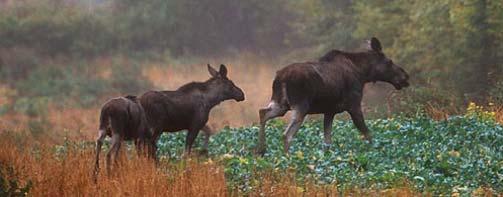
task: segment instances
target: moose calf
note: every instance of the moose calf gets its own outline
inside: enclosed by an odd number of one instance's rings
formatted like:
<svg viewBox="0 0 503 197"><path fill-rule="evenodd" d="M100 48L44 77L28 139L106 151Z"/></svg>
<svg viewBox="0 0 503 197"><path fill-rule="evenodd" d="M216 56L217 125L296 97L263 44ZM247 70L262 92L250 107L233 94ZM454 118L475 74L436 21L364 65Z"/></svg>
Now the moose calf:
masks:
<svg viewBox="0 0 503 197"><path fill-rule="evenodd" d="M108 100L103 106L101 110L99 128L99 133L96 142L95 174L97 175L99 170L99 155L101 151L101 147L106 136L110 136L112 139L112 145L106 156L106 163L107 173L110 173L110 161L113 153L114 157L114 161L117 162L121 145L123 140L134 140L138 154L151 149L145 149L146 147L150 147L151 142L149 141L151 135L149 132L145 112L135 96L118 97Z"/></svg>

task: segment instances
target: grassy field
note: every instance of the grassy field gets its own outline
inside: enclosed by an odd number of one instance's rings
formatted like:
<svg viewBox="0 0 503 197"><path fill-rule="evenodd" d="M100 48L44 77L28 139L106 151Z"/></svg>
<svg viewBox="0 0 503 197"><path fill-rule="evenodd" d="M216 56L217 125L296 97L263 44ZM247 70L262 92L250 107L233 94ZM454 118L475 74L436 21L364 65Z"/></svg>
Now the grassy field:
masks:
<svg viewBox="0 0 503 197"><path fill-rule="evenodd" d="M264 157L257 157L252 154L257 141L258 127L226 128L211 138L208 156L194 155L187 158L182 157L185 133L164 134L159 141L160 164L156 168L151 162L135 156L132 145L127 146L128 150L119 167L109 178L101 173L97 184L92 183L93 141L68 141L55 145L26 138L20 133L5 131L2 135L0 155L3 194L12 194L41 196L66 195L140 195L198 196L273 195L279 196L306 195L369 195L412 196L421 194L432 195L501 195L503 191L503 127L499 123L497 114L472 105L464 116L452 116L446 120L434 120L424 115L371 120L367 121L376 141L371 146L362 140L350 121L342 120L336 121L333 126L333 146L323 144L321 122L308 120L296 135L288 155L282 152L281 134L284 127L283 121L272 121L267 128L268 151ZM195 145L200 147L201 140Z"/></svg>

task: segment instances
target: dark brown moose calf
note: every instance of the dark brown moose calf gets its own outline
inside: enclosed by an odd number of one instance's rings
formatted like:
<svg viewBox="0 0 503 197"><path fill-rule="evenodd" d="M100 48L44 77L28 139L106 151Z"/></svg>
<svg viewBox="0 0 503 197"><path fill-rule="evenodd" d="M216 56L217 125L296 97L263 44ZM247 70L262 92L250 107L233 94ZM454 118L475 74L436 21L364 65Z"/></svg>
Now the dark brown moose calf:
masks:
<svg viewBox="0 0 503 197"><path fill-rule="evenodd" d="M145 111L148 122L153 134L153 153L157 150L156 143L162 132L175 132L183 130L188 130L186 138L185 152L190 154L192 145L200 130L205 128L209 115L211 109L223 101L233 99L239 102L245 99L243 91L232 82L227 76L227 68L222 64L218 72L208 64L208 70L211 76L211 78L204 82L192 82L184 85L174 91L150 91L143 94L140 98L140 102Z"/></svg>
<svg viewBox="0 0 503 197"><path fill-rule="evenodd" d="M354 123L365 139L372 143L370 132L365 124L361 108L361 102L364 85L369 82L381 81L390 83L398 90L408 86L409 76L402 68L386 57L378 39L372 38L369 42L368 52L347 52L336 50L332 50L315 62L296 63L289 65L278 71L272 85L272 97L268 106L259 110L260 122L258 153L265 154L265 125L268 120L283 115L289 110L293 111L291 119L284 133L284 151L288 152L290 142L302 123L306 114L324 114L324 142L331 145L331 129L334 115L345 111L349 113Z"/></svg>
<svg viewBox="0 0 503 197"><path fill-rule="evenodd" d="M113 153L115 163L117 161L121 145L123 140L134 140L138 154L142 154L142 151L148 151L144 148L150 147L150 136L144 110L135 96L126 96L124 97L119 97L108 100L102 107L100 116L99 131L99 135L96 141L95 176L96 176L99 170L99 155L101 151L101 147L106 136L110 136L112 138L111 143L111 147L106 156L106 164L107 172L110 173L110 161Z"/></svg>

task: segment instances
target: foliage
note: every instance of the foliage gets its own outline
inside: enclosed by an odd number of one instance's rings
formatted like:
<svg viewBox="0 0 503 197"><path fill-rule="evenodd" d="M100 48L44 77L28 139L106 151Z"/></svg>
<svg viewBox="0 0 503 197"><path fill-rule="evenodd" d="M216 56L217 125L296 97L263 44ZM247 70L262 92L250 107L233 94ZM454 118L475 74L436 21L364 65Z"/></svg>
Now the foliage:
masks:
<svg viewBox="0 0 503 197"><path fill-rule="evenodd" d="M32 185L31 181L29 181L27 185L22 186L19 182L19 180L14 175L14 171L12 167L0 166L0 196L27 196L28 192L29 192ZM5 178L10 177L9 180Z"/></svg>
<svg viewBox="0 0 503 197"><path fill-rule="evenodd" d="M260 173L274 171L280 177L290 172L296 173L297 181L314 181L318 184L336 184L340 191L351 187L384 189L396 187L407 180L420 191L436 194L449 194L454 191L467 194L481 187L489 187L499 192L503 191L502 179L503 167L503 127L490 118L486 117L485 113L479 114L477 109L468 109L469 113L465 116L454 116L445 121L435 121L423 116L410 118L400 117L367 121L374 137L374 143L370 145L362 140L351 122L345 121L335 121L333 129L333 146L328 146L323 143L322 124L318 122L306 122L296 135L291 146L289 156L283 153L281 135L285 125L277 120L266 127L268 150L263 158L254 156L253 151L257 141L258 126L254 126L235 129L228 128L211 138L209 147L210 159L224 164L230 187L245 191L254 191L260 184ZM185 135L178 133L163 135L159 142L160 149L158 153L161 157L181 158Z"/></svg>
<svg viewBox="0 0 503 197"><path fill-rule="evenodd" d="M143 76L141 67L137 64L114 64L112 67L112 74L110 82L112 88L123 94L139 94L149 89L153 85Z"/></svg>
<svg viewBox="0 0 503 197"><path fill-rule="evenodd" d="M401 0L387 1L364 1L355 2L355 8L357 12L358 24L355 33L357 38L364 38L374 34L381 39L387 54L401 64L410 72L413 85L440 89L447 92L456 92L458 98L464 102L471 100L483 101L487 95L487 90L495 85L502 70L501 54L497 52L502 49L503 36L500 32L503 24L503 18L501 14L503 9L503 4L498 1L475 0L465 1L424 1L410 2Z"/></svg>
<svg viewBox="0 0 503 197"><path fill-rule="evenodd" d="M15 111L32 116L44 115L47 111L48 104L53 103L57 106L63 106L68 104L85 107L95 105L103 95L118 94L138 94L152 86L150 82L143 76L141 67L139 65L130 63L114 63L111 67L111 76L107 78L95 74L96 70L88 70L84 62L79 64L67 66L41 66L31 70L24 80L13 81L13 86L19 91L13 96L17 97L11 108Z"/></svg>
<svg viewBox="0 0 503 197"><path fill-rule="evenodd" d="M310 0L288 1L284 0L262 1L205 0L175 0L171 1L155 0L138 1L124 0L61 1L57 0L29 0L3 3L0 12L0 62L2 81L12 82L25 79L37 67L46 65L41 61L66 58L76 63L83 59L107 56L124 55L141 59L153 57L164 60L166 55L181 59L192 58L231 57L241 54L251 53L272 61L282 60L288 63L315 59L331 49L357 50L364 40L374 35L380 39L388 56L407 70L411 76L411 91L400 101L413 106L442 105L425 99L430 98L461 108L470 101L501 100L500 89L503 70L503 56L499 51L503 51L503 5L500 1L478 0L456 1L435 1L431 0L412 2L401 0L382 1ZM138 78L124 76L115 84L121 92L136 92L143 84L133 84L131 91L125 81ZM81 91L99 91L88 86ZM84 103L95 99L91 95ZM438 99L443 95L450 95L445 99ZM44 94L57 94L51 90ZM45 80L48 75L36 80ZM96 86L102 86L98 79Z"/></svg>
<svg viewBox="0 0 503 197"><path fill-rule="evenodd" d="M479 106L474 103L475 102L470 102L467 108L466 116L470 118L475 118L481 121L496 121L496 112L492 111L485 110L483 106ZM489 103L489 106L495 105L493 103Z"/></svg>
<svg viewBox="0 0 503 197"><path fill-rule="evenodd" d="M35 1L30 1L14 3L0 13L0 48L8 48L18 46L24 46L35 49L41 53L54 56L59 54L81 56L93 56L107 54L111 52L124 52L128 54L145 51L154 51L162 53L166 51L176 55L193 55L200 56L228 54L236 50L248 50L266 55L283 50L288 46L285 41L288 34L292 29L287 21L294 20L295 13L288 9L288 1L280 0L264 3L257 1L240 2L229 0L205 0L193 1L177 0L173 1L153 0L138 2L126 0L91 1L89 5L51 0ZM88 9L81 8L93 7Z"/></svg>
<svg viewBox="0 0 503 197"><path fill-rule="evenodd" d="M489 92L491 99L495 104L499 105L503 105L503 81L499 81L495 86L496 87L492 88L490 92Z"/></svg>

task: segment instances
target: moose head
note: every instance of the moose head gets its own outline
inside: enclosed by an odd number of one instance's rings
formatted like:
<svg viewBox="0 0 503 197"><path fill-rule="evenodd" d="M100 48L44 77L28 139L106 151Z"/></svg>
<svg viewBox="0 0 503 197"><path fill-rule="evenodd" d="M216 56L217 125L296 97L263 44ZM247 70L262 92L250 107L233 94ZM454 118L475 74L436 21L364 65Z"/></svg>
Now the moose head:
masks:
<svg viewBox="0 0 503 197"><path fill-rule="evenodd" d="M239 102L245 100L245 97L243 91L233 83L233 81L228 78L227 75L227 69L225 65L220 65L219 71L215 70L209 63L207 66L209 72L211 76L210 80L213 87L215 87L225 100L229 99L233 99Z"/></svg>
<svg viewBox="0 0 503 197"><path fill-rule="evenodd" d="M409 81L408 83L409 76L405 70L398 65L397 65L383 53L382 48L380 41L376 38L372 37L369 42L369 46L368 47L370 55L369 62L369 66L370 72L369 81L382 81L387 82L391 84L398 90L409 86Z"/></svg>

